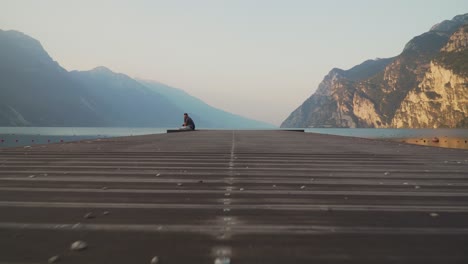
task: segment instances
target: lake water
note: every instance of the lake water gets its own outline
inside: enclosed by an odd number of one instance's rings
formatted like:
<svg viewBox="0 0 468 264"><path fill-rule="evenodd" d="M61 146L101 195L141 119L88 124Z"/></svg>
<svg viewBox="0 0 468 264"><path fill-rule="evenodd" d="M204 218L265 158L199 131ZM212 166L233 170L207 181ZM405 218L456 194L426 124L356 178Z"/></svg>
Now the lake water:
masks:
<svg viewBox="0 0 468 264"><path fill-rule="evenodd" d="M406 138L441 137L445 136L450 137L460 137L458 138L468 137L468 129L385 129L363 128L350 129L346 128L309 128L305 130L308 132L346 136L369 138L380 139L388 139L392 138L397 139L402 138L400 139Z"/></svg>
<svg viewBox="0 0 468 264"><path fill-rule="evenodd" d="M88 139L104 138L126 136L130 136L152 134L159 134L166 133L167 129L165 128L121 128L99 127L0 127L0 147L8 147L55 143L76 141Z"/></svg>
<svg viewBox="0 0 468 264"><path fill-rule="evenodd" d="M355 129L339 128L307 128L306 132L346 136L388 140L413 144L438 147L453 148L468 149L468 129L375 129L359 128Z"/></svg>
<svg viewBox="0 0 468 264"><path fill-rule="evenodd" d="M167 128L120 128L98 127L94 128L90 127L0 127L0 147L24 146L38 144L45 144L75 141L89 139L152 134L159 134L166 133ZM444 147L468 149L468 129L358 129L336 128L309 128L304 131L311 133L317 133L377 139L393 140L396 141L422 145ZM440 140L437 142L433 142L435 137Z"/></svg>

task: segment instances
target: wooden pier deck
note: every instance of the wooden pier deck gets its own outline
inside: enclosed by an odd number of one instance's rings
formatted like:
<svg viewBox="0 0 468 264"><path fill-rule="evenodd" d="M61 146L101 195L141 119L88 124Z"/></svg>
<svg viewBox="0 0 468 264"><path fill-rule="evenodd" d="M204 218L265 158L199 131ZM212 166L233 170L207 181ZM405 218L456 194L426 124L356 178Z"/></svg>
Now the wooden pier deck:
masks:
<svg viewBox="0 0 468 264"><path fill-rule="evenodd" d="M195 131L190 133L177 133L117 138L28 147L0 149L0 263L15 263L20 264L47 263L52 256L59 256L57 263L148 263L157 255L159 263L256 263L426 263L468 263L468 150L433 148L373 140L283 131ZM87 242L87 248L81 251L70 251L70 245L77 240Z"/></svg>

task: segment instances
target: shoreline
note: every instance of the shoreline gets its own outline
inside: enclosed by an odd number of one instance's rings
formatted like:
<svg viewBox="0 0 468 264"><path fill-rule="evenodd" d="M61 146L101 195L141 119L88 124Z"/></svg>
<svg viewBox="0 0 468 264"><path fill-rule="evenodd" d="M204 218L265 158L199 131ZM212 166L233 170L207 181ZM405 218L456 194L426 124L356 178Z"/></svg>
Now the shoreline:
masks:
<svg viewBox="0 0 468 264"><path fill-rule="evenodd" d="M396 142L405 143L415 145L446 148L457 149L468 149L468 138L456 137L440 136L442 137L421 137L399 138L390 138L386 140Z"/></svg>
<svg viewBox="0 0 468 264"><path fill-rule="evenodd" d="M468 138L454 137L438 137L439 141L437 142L433 142L433 137L390 138L378 138L366 137L352 136L336 135L334 136L352 137L379 140L424 146L457 149L463 149L468 150ZM11 148L38 145L46 145L59 143L76 142L83 140L93 140L109 138L115 138L113 137L97 137L75 136L67 136L63 137L57 136L41 136L34 139L22 139L17 141L12 137L7 139L3 137L0 142L0 148Z"/></svg>

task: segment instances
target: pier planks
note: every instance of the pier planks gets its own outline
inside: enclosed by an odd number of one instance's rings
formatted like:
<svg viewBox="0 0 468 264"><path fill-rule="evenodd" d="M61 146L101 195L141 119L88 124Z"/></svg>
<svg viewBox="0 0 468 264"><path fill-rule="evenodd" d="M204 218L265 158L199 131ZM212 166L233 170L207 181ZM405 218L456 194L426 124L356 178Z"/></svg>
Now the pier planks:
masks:
<svg viewBox="0 0 468 264"><path fill-rule="evenodd" d="M468 151L425 147L383 141L284 131L197 131L193 133L176 133L96 140L18 148L0 148L0 263L46 263L51 256L60 255L60 263L148 263L157 255L162 263L214 263L215 259L229 258L233 263L468 263ZM86 241L89 247L79 253L68 248L76 240Z"/></svg>

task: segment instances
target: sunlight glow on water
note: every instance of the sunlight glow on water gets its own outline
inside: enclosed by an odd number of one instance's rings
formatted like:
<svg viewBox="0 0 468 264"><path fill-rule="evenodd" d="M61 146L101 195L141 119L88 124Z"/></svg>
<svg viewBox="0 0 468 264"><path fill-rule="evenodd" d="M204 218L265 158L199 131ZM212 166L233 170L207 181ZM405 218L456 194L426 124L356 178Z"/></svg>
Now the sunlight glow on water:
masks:
<svg viewBox="0 0 468 264"><path fill-rule="evenodd" d="M382 139L406 143L428 146L452 148L468 149L468 129L368 129L364 128L360 129L332 128L308 128L305 132L314 133L329 134L334 135L378 139Z"/></svg>
<svg viewBox="0 0 468 264"><path fill-rule="evenodd" d="M328 134L345 136L358 137L380 139L397 139L425 137L458 137L462 138L464 137L468 137L468 129L384 129L362 128L351 129L347 128L309 128L304 131L315 133Z"/></svg>

